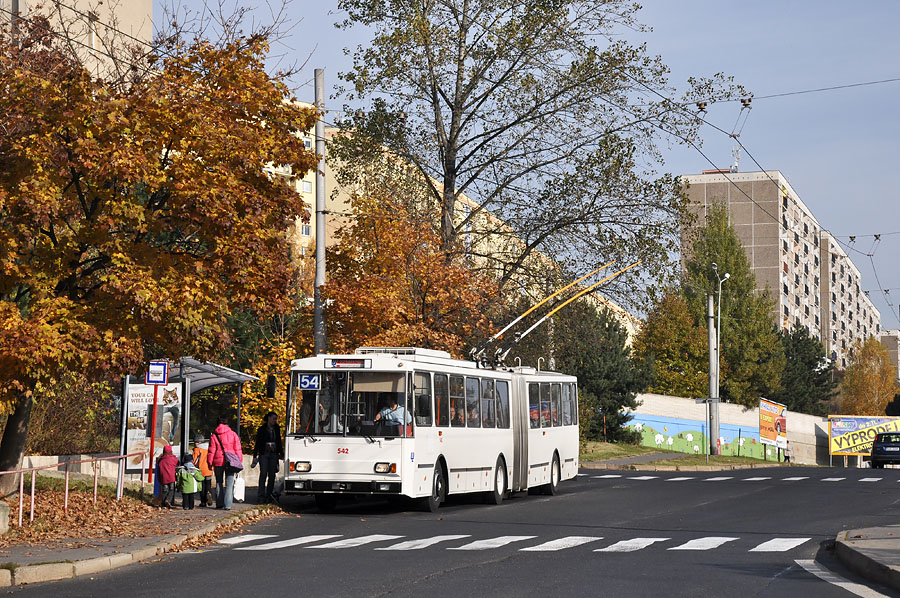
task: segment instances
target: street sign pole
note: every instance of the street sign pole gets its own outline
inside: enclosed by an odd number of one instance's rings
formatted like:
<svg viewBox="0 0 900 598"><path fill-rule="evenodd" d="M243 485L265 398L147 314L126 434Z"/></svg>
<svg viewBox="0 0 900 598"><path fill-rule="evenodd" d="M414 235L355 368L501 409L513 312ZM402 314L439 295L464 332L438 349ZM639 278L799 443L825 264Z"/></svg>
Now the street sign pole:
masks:
<svg viewBox="0 0 900 598"><path fill-rule="evenodd" d="M158 385L154 385L153 405L151 415L151 428L150 451L150 463L148 480L150 484L153 484L155 450L156 428L156 422L158 399Z"/></svg>
<svg viewBox="0 0 900 598"><path fill-rule="evenodd" d="M149 483L153 484L156 433L158 394L159 385L165 386L168 382L168 361L151 361L148 367L145 377L145 383L154 386L153 404L151 418L151 433L149 455L149 468L148 479Z"/></svg>

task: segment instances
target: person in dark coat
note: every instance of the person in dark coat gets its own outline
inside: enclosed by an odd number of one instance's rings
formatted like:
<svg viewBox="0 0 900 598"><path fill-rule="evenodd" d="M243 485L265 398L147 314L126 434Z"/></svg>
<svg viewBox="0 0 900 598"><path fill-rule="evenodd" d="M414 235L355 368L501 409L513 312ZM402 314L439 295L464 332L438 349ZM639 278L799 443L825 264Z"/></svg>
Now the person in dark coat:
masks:
<svg viewBox="0 0 900 598"><path fill-rule="evenodd" d="M284 454L280 428L277 422L277 414L271 411L265 415L263 424L259 428L256 435L253 453L253 468L258 462L260 469L257 496L259 504L267 502L275 502L274 490L276 474L278 473L280 461L284 459Z"/></svg>
<svg viewBox="0 0 900 598"><path fill-rule="evenodd" d="M163 449L163 453L158 462L158 467L161 495L161 508L175 508L174 503L176 476L176 469L178 465L178 458L173 454L172 445L166 445Z"/></svg>

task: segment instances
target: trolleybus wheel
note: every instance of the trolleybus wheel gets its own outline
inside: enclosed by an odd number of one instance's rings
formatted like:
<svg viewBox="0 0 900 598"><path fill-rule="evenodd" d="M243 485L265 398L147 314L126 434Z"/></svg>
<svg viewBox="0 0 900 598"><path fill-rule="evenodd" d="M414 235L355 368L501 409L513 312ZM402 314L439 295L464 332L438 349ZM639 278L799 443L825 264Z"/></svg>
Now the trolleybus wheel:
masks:
<svg viewBox="0 0 900 598"><path fill-rule="evenodd" d="M422 500L423 507L430 512L436 512L445 498L446 494L446 490L442 467L439 462L434 466L433 487L431 496L427 497Z"/></svg>
<svg viewBox="0 0 900 598"><path fill-rule="evenodd" d="M551 465L550 482L544 486L544 493L552 496L558 494L558 487L561 476L559 458L555 453Z"/></svg>
<svg viewBox="0 0 900 598"><path fill-rule="evenodd" d="M336 506L338 497L333 494L315 494L315 502L317 507L320 512L327 513L333 512Z"/></svg>
<svg viewBox="0 0 900 598"><path fill-rule="evenodd" d="M495 478L493 490L488 493L488 502L491 504L497 505L501 504L507 492L507 470L502 456L498 458L495 470Z"/></svg>

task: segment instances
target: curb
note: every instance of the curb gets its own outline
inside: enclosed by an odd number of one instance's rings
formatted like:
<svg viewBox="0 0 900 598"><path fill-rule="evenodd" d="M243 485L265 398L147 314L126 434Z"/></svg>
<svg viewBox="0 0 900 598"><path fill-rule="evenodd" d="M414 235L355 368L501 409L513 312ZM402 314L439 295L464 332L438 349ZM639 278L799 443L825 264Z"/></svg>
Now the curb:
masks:
<svg viewBox="0 0 900 598"><path fill-rule="evenodd" d="M592 463L581 463L580 467L587 469L610 470L630 470L653 471L726 471L759 468L769 468L782 465L778 464L745 464L723 465L699 465L695 466L665 465L653 465L652 463L642 464L607 464L596 462Z"/></svg>
<svg viewBox="0 0 900 598"><path fill-rule="evenodd" d="M221 526L261 513L262 507L258 506L243 510L216 522L208 524L186 534L173 534L153 544L127 552L101 557L83 560L20 566L13 569L0 569L0 587L5 587L66 579L103 572L146 560L179 548L186 542L216 531Z"/></svg>
<svg viewBox="0 0 900 598"><path fill-rule="evenodd" d="M855 530L840 532L835 538L835 554L842 563L850 569L864 578L886 586L896 590L900 590L900 570L880 562L856 548L856 542L850 539L849 534Z"/></svg>

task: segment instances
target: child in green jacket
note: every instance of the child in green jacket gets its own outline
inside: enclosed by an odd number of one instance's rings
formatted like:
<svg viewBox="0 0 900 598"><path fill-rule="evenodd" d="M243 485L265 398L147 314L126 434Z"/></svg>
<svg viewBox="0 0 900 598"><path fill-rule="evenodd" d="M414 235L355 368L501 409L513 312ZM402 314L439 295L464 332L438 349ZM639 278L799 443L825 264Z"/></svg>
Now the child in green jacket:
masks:
<svg viewBox="0 0 900 598"><path fill-rule="evenodd" d="M182 496L182 503L183 509L194 509L194 496L200 489L200 485L203 481L204 477L201 472L197 469L192 461L191 455L186 455L183 466L178 468L177 475L177 484Z"/></svg>

